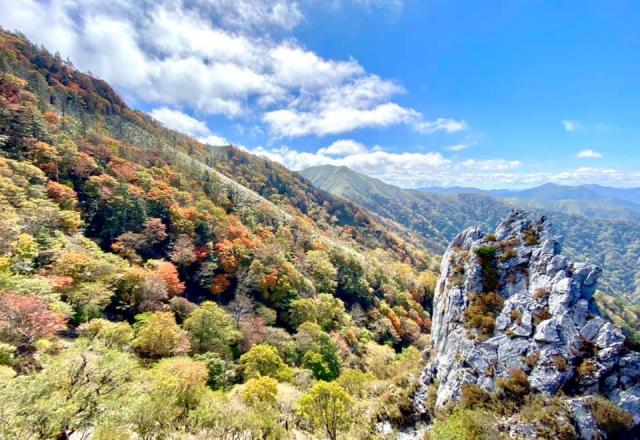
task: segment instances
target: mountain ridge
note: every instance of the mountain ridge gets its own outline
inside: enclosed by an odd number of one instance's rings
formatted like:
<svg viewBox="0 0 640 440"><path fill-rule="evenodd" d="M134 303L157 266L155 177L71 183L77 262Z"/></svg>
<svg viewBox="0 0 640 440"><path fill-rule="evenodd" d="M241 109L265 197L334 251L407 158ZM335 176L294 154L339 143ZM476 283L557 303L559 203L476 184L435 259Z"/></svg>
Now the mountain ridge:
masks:
<svg viewBox="0 0 640 440"><path fill-rule="evenodd" d="M301 171L302 175L321 188L330 189L337 195L350 200L384 217L391 218L422 235L434 243L431 249L439 253L459 231L471 226L482 225L486 228L492 228L515 207L525 208L550 218L554 231L563 236L563 250L572 258L581 258L605 268L600 285L605 292L623 295L640 300L640 271L637 266L640 256L640 226L626 219L591 218L583 214L570 211L564 212L558 207L554 210L545 207L523 204L514 199L501 199L489 195L468 193L437 194L395 187L348 169L342 169L338 175L334 166L325 165Z"/></svg>
<svg viewBox="0 0 640 440"><path fill-rule="evenodd" d="M620 219L632 221L637 223L640 216L640 188L619 188L596 185L583 185L571 186L552 183L547 183L527 189L515 190L501 189L489 190L467 187L437 187L419 188L420 191L429 192L437 194L449 194L470 193L487 195L533 208L538 208L564 211L582 215L595 216L607 219Z"/></svg>

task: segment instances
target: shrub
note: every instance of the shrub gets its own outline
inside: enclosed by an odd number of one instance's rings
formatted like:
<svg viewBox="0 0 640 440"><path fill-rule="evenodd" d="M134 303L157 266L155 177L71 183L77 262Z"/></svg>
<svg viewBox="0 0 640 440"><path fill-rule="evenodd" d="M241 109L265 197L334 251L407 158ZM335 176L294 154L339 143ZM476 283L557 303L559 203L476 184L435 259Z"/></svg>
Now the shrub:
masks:
<svg viewBox="0 0 640 440"><path fill-rule="evenodd" d="M549 311L548 307L546 307L543 309L538 313L534 316L534 323L536 326L542 322L552 317Z"/></svg>
<svg viewBox="0 0 640 440"><path fill-rule="evenodd" d="M539 238L534 228L529 228L523 232L523 237L525 245L530 246L538 245L540 243Z"/></svg>
<svg viewBox="0 0 640 440"><path fill-rule="evenodd" d="M499 378L496 382L500 395L509 401L517 404L521 404L524 398L530 391L530 386L527 375L521 370L517 368L512 368L506 378Z"/></svg>
<svg viewBox="0 0 640 440"><path fill-rule="evenodd" d="M489 404L491 400L491 397L489 393L476 384L464 384L461 388L461 394L460 405L465 408L469 408L472 409L485 406Z"/></svg>
<svg viewBox="0 0 640 440"><path fill-rule="evenodd" d="M513 258L517 257L517 252L515 248L509 247L510 248L505 248L500 256L500 261L502 262L506 262Z"/></svg>
<svg viewBox="0 0 640 440"><path fill-rule="evenodd" d="M495 428L495 418L490 412L482 410L463 409L459 409L443 420L438 420L434 423L432 431L430 435L430 440L492 440L500 437Z"/></svg>
<svg viewBox="0 0 640 440"><path fill-rule="evenodd" d="M425 408L428 414L433 415L435 414L437 398L438 385L437 383L433 383L428 386L426 396Z"/></svg>
<svg viewBox="0 0 640 440"><path fill-rule="evenodd" d="M577 372L579 376L579 377L583 378L588 376L596 372L597 370L597 366L593 360L589 359L583 359L579 366L578 365Z"/></svg>
<svg viewBox="0 0 640 440"><path fill-rule="evenodd" d="M499 276L495 265L496 253L497 251L495 247L491 246L481 246L474 251L480 263L482 270L482 279L484 292L494 291L498 288L499 282Z"/></svg>
<svg viewBox="0 0 640 440"><path fill-rule="evenodd" d="M548 297L550 293L549 289L544 287L539 287L541 288L537 288L534 293L534 297L537 299L543 299Z"/></svg>
<svg viewBox="0 0 640 440"><path fill-rule="evenodd" d="M632 415L621 409L609 400L599 396L594 396L589 399L587 404L593 415L599 427L606 433L608 438L620 436L628 432L632 427L634 422Z"/></svg>
<svg viewBox="0 0 640 440"><path fill-rule="evenodd" d="M475 254L482 260L489 260L489 261L495 258L497 252L495 247L491 246L481 246L475 250Z"/></svg>
<svg viewBox="0 0 640 440"><path fill-rule="evenodd" d="M559 372L565 372L567 367L567 360L561 356L554 356L553 359L554 364L556 368Z"/></svg>
<svg viewBox="0 0 640 440"><path fill-rule="evenodd" d="M477 329L481 337L486 338L493 334L495 326L495 318L502 308L504 303L504 298L500 295L494 292L479 294L472 294L469 296L471 303L469 307L465 310L466 327Z"/></svg>
<svg viewBox="0 0 640 440"><path fill-rule="evenodd" d="M12 345L0 342L0 365L12 366L14 362L14 356L16 351L16 347L12 346Z"/></svg>
<svg viewBox="0 0 640 440"><path fill-rule="evenodd" d="M566 405L561 398L536 395L529 399L519 413L522 419L526 422L534 424L539 438L562 440L572 440L578 438L575 429L571 423L571 419Z"/></svg>

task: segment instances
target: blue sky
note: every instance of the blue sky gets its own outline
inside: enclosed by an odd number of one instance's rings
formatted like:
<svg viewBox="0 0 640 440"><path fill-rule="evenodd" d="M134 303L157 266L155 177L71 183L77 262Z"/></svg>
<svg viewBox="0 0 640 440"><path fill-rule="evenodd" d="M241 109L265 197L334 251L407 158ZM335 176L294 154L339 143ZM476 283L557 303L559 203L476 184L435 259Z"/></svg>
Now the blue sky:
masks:
<svg viewBox="0 0 640 440"><path fill-rule="evenodd" d="M259 1L255 0L129 1L0 0L0 26L17 30L113 84L133 107L146 111L167 125L214 144L230 142L296 169L325 163L344 165L401 186L457 185L487 187L526 187L550 181L567 184L598 183L619 186L640 186L640 157L637 139L640 134L640 3L629 1L515 1L347 0Z"/></svg>

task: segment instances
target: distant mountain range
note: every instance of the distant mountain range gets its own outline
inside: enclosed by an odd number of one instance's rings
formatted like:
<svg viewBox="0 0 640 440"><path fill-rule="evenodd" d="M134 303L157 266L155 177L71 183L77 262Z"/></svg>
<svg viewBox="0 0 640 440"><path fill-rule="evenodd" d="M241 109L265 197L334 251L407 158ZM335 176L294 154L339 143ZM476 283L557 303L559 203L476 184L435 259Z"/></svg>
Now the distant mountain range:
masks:
<svg viewBox="0 0 640 440"><path fill-rule="evenodd" d="M566 213L610 219L619 219L628 220L636 223L640 223L640 188L617 188L595 185L567 186L550 183L528 189L518 190L499 189L495 190L487 190L465 187L435 187L419 188L420 191L438 194L482 194L513 202L521 206L561 211Z"/></svg>
<svg viewBox="0 0 640 440"><path fill-rule="evenodd" d="M640 199L640 189L619 189L592 185L576 187L548 184L522 191L500 190L488 191L472 188L437 188L405 189L393 186L345 167L325 165L305 169L300 173L316 186L353 202L385 218L395 221L419 234L426 239L432 251L440 253L457 232L469 226L480 224L490 229L513 208L525 208L549 217L553 225L553 230L564 237L563 251L573 259L586 260L602 266L605 270L599 286L607 293L631 295L640 299L640 205L633 201Z"/></svg>

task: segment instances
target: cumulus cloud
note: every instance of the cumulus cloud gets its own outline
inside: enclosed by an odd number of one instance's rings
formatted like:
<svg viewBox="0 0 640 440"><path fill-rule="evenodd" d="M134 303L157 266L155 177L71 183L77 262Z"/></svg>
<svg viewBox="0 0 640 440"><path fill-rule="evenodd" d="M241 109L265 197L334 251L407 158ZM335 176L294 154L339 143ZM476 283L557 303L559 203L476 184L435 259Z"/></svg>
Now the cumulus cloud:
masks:
<svg viewBox="0 0 640 440"><path fill-rule="evenodd" d="M346 166L356 171L382 180L388 183L408 188L434 186L469 186L485 188L517 187L524 188L548 182L570 185L593 183L616 186L640 186L640 172L612 168L584 167L558 172L538 172L532 171L518 160L509 160L501 158L456 160L437 152L406 153L396 153L378 146L368 147L351 139L342 139L335 142L314 152L301 151L285 146L274 148L259 147L248 151L278 162L293 170L300 170L313 166L323 165Z"/></svg>
<svg viewBox="0 0 640 440"><path fill-rule="evenodd" d="M368 149L362 144L353 140L337 140L327 147L319 149L318 152L319 155L334 156L345 156L357 154L366 153Z"/></svg>
<svg viewBox="0 0 640 440"><path fill-rule="evenodd" d="M600 153L591 149L585 149L578 152L577 155L578 158L589 159L600 159L604 156Z"/></svg>
<svg viewBox="0 0 640 440"><path fill-rule="evenodd" d="M164 125L168 128L187 134L206 144L219 146L222 145L228 145L229 141L222 137L212 133L205 123L205 122L192 117L183 112L165 107L161 107L152 110L149 114L155 119Z"/></svg>
<svg viewBox="0 0 640 440"><path fill-rule="evenodd" d="M180 111L167 108L168 107L161 107L152 110L149 114L155 119L167 127L193 136L199 136L208 134L209 130L204 121L198 120Z"/></svg>
<svg viewBox="0 0 640 440"><path fill-rule="evenodd" d="M61 0L0 0L0 24L6 28L19 30L33 40L69 58L82 70L88 70L110 82L128 98L157 106L188 108L202 114L221 115L263 125L272 137L281 138L342 133L366 127L385 127L398 124L409 124L425 134L440 130L451 132L461 129L459 122L442 118L424 122L421 114L396 102L395 97L403 92L402 87L393 81L368 73L356 59L327 59L306 48L290 36L290 31L304 19L299 2L280 0L169 0L132 2L123 0L86 0L80 3ZM382 6L387 1L369 0L370 5Z"/></svg>
<svg viewBox="0 0 640 440"><path fill-rule="evenodd" d="M462 161L455 161L437 152L411 152L395 153L378 146L368 147L351 139L336 140L335 142L314 152L301 151L284 146L275 148L259 147L249 151L278 162L293 170L299 170L313 166L324 165L346 166L360 172L400 186L412 187L430 184L451 185L461 175L473 176L507 172L520 168L522 164L518 161L511 161L502 159L482 160L473 159Z"/></svg>

